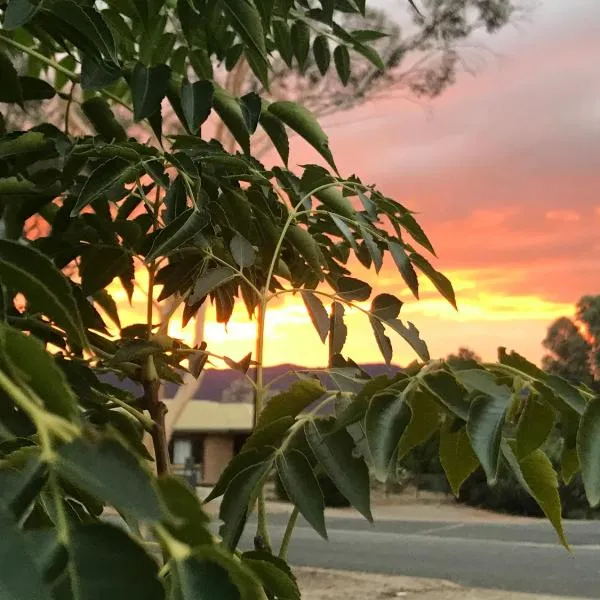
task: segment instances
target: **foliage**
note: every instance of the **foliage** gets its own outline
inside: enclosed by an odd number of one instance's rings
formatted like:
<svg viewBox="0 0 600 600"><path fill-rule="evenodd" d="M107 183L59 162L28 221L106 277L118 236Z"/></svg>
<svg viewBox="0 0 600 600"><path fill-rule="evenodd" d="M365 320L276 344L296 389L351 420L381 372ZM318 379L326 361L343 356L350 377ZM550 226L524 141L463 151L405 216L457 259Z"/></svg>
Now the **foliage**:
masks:
<svg viewBox="0 0 600 600"><path fill-rule="evenodd" d="M41 123L0 133L0 196L5 237L0 241L0 466L0 590L6 598L230 598L299 597L298 588L284 559L299 512L323 538L327 535L319 473L324 473L363 516L371 521L369 474L384 478L398 459L439 431L440 459L454 491L481 463L491 484L496 480L499 462L504 460L550 518L563 542L556 474L541 446L556 422L565 441L561 467L566 477L580 469L590 503L600 503L599 404L590 392L543 373L517 355L503 355L496 366L468 362L418 364L396 376L370 379L355 363L342 357L346 333L344 306L364 312L386 363L393 359L390 331L398 334L426 362L430 355L415 326L400 319L402 301L387 293L374 296L370 286L351 275L353 260L378 273L386 258L393 261L409 289L418 297L420 272L456 307L453 285L424 257L434 249L410 210L353 175L343 178L337 169L326 135L309 109L290 101L269 102L252 91L238 98L214 81L213 64L247 64L259 89L269 87L270 54L278 47L276 30L284 26L295 32L295 59L302 65L311 28L326 28L330 41L379 65L380 59L364 37L337 24L338 13L365 13L364 3L324 3L317 10L302 2L115 0L95 2L9 0L0 3L3 27L0 31L3 102L20 105L57 97L66 103L64 124ZM208 501L221 496L219 536L215 536L197 496L170 473L164 423L166 408L157 395L162 381L178 381L188 371L198 376L209 357L244 373L255 365L255 431L223 473ZM300 373L293 387L269 399L262 368L268 305L284 294L301 294L321 341L329 343L330 365L326 371ZM153 298L182 302L185 325L206 301L215 303L219 322L228 322L237 301L243 303L258 325L257 354L231 359L156 332ZM277 556L272 552L263 489L271 471L276 469L295 508ZM147 270L148 311L143 322L123 327L111 289L117 281L131 298L138 273ZM310 143L321 161L294 173L288 169L290 129ZM282 166L266 168L250 154L256 127L262 127L281 156ZM209 115L231 132L240 150L231 152L205 137ZM71 106L78 103L96 134L74 135L70 123ZM244 551L242 533L254 505L259 513L255 550ZM106 383L107 372L140 383L144 393L138 398ZM45 223L34 240L23 235L28 219L37 214ZM168 104L180 124L174 135L162 128ZM351 75L352 64L342 52L336 63L342 81ZM108 506L126 520L126 530L101 517ZM35 75L19 73L16 58L35 69ZM133 118L139 133L130 138L126 128Z"/></svg>
<svg viewBox="0 0 600 600"><path fill-rule="evenodd" d="M550 353L543 358L542 365L544 370L562 377L576 384L583 384L597 391L600 389L597 380L598 365L600 364L600 348L598 340L600 339L600 296L584 296L579 301L576 306L574 319L562 317L553 322L548 329L543 345Z"/></svg>
<svg viewBox="0 0 600 600"><path fill-rule="evenodd" d="M342 495L333 482L326 474L318 474L317 479L323 497L324 507L349 507L350 503L346 497ZM277 474L275 478L275 493L278 499L286 502L290 502L290 499L280 478Z"/></svg>

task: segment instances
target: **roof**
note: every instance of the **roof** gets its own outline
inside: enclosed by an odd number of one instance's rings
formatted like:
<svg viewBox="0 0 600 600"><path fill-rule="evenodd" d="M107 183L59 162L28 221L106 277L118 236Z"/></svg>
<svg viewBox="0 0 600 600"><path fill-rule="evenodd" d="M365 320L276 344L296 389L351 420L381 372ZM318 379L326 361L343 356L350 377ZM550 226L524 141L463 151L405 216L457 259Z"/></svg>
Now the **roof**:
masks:
<svg viewBox="0 0 600 600"><path fill-rule="evenodd" d="M174 431L183 432L250 432L253 424L253 405L249 403L227 403L204 400L195 400L188 403L174 427ZM170 402L166 400L167 408Z"/></svg>

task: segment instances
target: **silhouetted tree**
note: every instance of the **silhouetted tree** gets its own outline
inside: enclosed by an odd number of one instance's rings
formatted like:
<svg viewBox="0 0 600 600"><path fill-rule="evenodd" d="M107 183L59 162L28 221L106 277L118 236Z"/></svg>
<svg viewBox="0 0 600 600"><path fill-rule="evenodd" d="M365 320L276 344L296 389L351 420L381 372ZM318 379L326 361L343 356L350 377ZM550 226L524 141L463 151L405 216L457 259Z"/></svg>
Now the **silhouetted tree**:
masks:
<svg viewBox="0 0 600 600"><path fill-rule="evenodd" d="M600 296L583 296L577 304L574 318L562 317L553 322L548 329L546 337L543 341L543 345L549 352L542 360L542 366L546 371L561 376L574 383L582 383L596 390L600 390L600 383L598 379L598 371L600 367Z"/></svg>

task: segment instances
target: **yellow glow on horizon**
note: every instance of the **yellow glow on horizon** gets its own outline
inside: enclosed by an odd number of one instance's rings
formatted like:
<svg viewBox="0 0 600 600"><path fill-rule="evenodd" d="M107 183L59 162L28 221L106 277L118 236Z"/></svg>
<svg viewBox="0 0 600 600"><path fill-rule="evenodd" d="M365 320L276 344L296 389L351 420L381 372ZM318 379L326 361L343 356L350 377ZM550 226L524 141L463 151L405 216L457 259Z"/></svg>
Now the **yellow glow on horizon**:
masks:
<svg viewBox="0 0 600 600"><path fill-rule="evenodd" d="M421 300L415 301L397 275L385 272L372 281L376 294L386 291L397 295L406 301L401 313L401 319L415 323L427 343L437 351L437 356L442 356L457 350L457 339L462 339L460 332L464 332L464 344L476 349L490 344L490 338L496 339L498 331L514 336L514 345L521 348L523 331L541 330L557 317L572 314L572 305L548 300L535 295L502 295L487 291L477 280L478 276L485 280L484 274L473 271L455 271L447 274L456 289L459 311L455 311L440 295L429 281L421 276ZM321 343L299 296L286 295L278 298L268 310L265 331L265 365L290 363L313 367L324 365L327 360L327 346ZM217 324L214 307L208 306L204 330L204 338L211 352L238 360L255 349L256 323L250 320L244 306L240 303L235 309L228 325ZM349 332L344 352L358 362L382 362L381 356L372 335L367 317L358 308L345 308L345 319ZM127 300L126 294L118 282L113 282L110 291L119 306L123 325L145 322L146 300L143 290L147 284L147 275L141 268L137 274L139 286L135 288L132 305ZM170 321L169 335L192 344L195 330L194 321L181 328L181 306ZM389 331L394 348L394 362L404 364L414 359L415 355L405 342ZM539 337L531 340L531 347L523 350L537 361L541 341ZM212 366L220 369L225 365L214 360ZM365 310L369 308L369 302L358 305ZM477 332L478 339L474 339L473 331Z"/></svg>

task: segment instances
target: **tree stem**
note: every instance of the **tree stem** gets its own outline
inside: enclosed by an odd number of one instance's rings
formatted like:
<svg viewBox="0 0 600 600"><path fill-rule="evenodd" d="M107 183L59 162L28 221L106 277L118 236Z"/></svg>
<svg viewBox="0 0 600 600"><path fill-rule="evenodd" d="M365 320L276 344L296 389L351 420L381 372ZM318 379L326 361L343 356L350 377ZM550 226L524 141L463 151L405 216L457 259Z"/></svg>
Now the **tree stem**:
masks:
<svg viewBox="0 0 600 600"><path fill-rule="evenodd" d="M294 528L296 524L299 514L299 510L295 507L292 512L290 516L285 530L280 549L279 553L279 557L284 560L286 559L288 548L290 543Z"/></svg>
<svg viewBox="0 0 600 600"><path fill-rule="evenodd" d="M257 318L256 363L254 415L254 429L256 429L259 417L263 407L264 384L263 377L264 347L265 325L268 289L263 289L258 307ZM264 487L262 486L258 496L257 505L257 529L255 541L255 546L271 550L270 537L268 527Z"/></svg>

